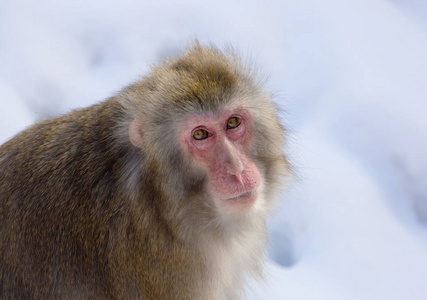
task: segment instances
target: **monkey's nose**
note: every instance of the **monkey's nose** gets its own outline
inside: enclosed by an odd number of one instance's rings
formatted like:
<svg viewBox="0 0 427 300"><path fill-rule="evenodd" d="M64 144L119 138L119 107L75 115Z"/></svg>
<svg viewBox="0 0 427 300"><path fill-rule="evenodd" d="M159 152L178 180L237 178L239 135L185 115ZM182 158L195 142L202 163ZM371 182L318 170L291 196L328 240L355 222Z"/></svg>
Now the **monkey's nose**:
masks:
<svg viewBox="0 0 427 300"><path fill-rule="evenodd" d="M234 175L239 183L239 184L243 185L242 174L241 173L239 174Z"/></svg>
<svg viewBox="0 0 427 300"><path fill-rule="evenodd" d="M243 184L242 176L243 170L244 169L243 166L242 162L238 159L234 159L234 160L228 163L226 167L227 173L230 175L234 176L240 184Z"/></svg>

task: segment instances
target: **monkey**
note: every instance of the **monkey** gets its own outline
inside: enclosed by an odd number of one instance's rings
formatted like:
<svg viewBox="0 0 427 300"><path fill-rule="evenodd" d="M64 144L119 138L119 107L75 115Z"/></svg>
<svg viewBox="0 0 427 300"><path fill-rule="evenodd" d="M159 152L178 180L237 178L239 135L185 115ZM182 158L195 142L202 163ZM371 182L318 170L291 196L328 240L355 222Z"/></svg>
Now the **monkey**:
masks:
<svg viewBox="0 0 427 300"><path fill-rule="evenodd" d="M50 119L39 121L0 146L0 299L239 299L244 292L249 277L262 277L262 264L267 236L265 223L290 171L288 160L284 153L285 131L279 120L278 110L253 67L232 51L222 51L213 46L202 46L196 41L175 58L168 58L152 67L149 73L105 101Z"/></svg>

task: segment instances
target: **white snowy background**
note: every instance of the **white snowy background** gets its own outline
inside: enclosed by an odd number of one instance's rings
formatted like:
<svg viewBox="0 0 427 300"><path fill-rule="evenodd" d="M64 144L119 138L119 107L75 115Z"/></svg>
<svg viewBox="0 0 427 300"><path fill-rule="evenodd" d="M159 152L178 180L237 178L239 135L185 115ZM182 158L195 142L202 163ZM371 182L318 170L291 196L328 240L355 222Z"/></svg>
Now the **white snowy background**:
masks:
<svg viewBox="0 0 427 300"><path fill-rule="evenodd" d="M427 299L427 2L423 0L365 0L199 1L74 0L62 1L0 0L0 144L34 122L106 99L148 71L150 65L177 53L197 37L202 44L212 43L221 48L232 44L246 59L254 61L267 79L267 89L274 93L276 103L282 108L281 119L288 129L287 153L295 169L296 177L282 197L277 210L269 222L271 239L265 283L252 283L254 292L249 299Z"/></svg>

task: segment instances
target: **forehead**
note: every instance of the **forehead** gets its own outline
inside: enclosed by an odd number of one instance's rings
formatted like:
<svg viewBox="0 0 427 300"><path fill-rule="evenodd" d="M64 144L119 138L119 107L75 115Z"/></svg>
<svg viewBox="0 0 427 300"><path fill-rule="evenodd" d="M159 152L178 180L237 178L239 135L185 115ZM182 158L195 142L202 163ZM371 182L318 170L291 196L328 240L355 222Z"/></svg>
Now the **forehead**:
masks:
<svg viewBox="0 0 427 300"><path fill-rule="evenodd" d="M202 125L210 126L220 125L218 126L224 125L227 120L231 117L236 116L243 118L247 122L251 122L251 117L249 111L245 106L241 105L234 105L221 110L213 111L208 111L189 113L181 118L181 130L184 129L184 130L193 128Z"/></svg>
<svg viewBox="0 0 427 300"><path fill-rule="evenodd" d="M166 68L167 76L160 76L163 78L168 78L172 79L165 82L166 86L163 90L168 92L169 99L178 105L194 105L199 107L204 110L214 109L228 102L230 98L239 84L239 79L230 62L223 56L215 53L205 54L196 53L196 54L185 56L173 62Z"/></svg>

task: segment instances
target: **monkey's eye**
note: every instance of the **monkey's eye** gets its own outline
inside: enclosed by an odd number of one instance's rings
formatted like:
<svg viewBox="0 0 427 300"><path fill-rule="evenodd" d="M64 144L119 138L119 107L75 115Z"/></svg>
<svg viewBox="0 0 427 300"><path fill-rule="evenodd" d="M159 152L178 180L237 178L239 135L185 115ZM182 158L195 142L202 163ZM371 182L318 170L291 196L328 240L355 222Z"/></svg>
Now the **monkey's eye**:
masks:
<svg viewBox="0 0 427 300"><path fill-rule="evenodd" d="M233 129L237 127L241 124L241 119L238 117L232 117L228 119L227 124L227 129Z"/></svg>
<svg viewBox="0 0 427 300"><path fill-rule="evenodd" d="M209 132L205 130L201 129L196 130L193 134L193 138L196 140L201 140L205 139L209 137Z"/></svg>

